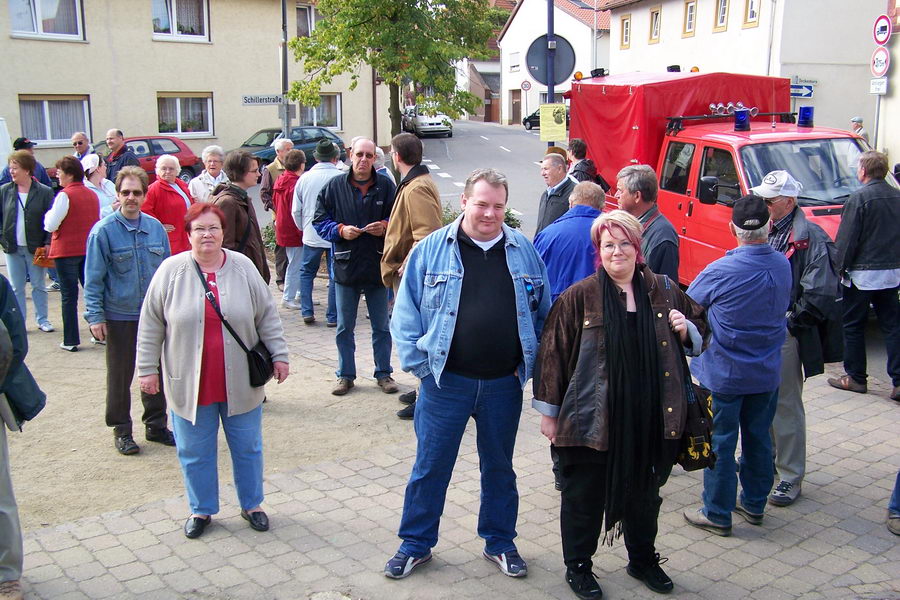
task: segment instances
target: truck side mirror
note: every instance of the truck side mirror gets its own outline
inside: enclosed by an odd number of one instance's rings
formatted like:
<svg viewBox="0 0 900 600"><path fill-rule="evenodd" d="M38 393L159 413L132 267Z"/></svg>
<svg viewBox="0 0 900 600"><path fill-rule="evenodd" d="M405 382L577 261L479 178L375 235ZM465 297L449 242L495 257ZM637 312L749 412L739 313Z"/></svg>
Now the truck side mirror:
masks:
<svg viewBox="0 0 900 600"><path fill-rule="evenodd" d="M716 204L718 195L718 178L714 176L704 176L700 178L697 196L701 204L705 204L712 205Z"/></svg>

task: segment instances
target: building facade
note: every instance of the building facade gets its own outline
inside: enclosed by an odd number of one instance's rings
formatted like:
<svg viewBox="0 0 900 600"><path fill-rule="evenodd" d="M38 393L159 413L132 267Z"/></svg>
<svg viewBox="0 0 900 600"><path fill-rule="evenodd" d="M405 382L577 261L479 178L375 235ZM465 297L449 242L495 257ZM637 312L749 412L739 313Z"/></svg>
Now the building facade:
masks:
<svg viewBox="0 0 900 600"><path fill-rule="evenodd" d="M36 158L48 164L72 149L68 140L74 131L86 131L92 140L101 140L109 128L121 128L126 136L164 134L182 138L197 154L208 144L218 144L227 150L237 146L260 128L281 126L277 105L244 105L244 96L281 94L281 4L279 0L61 0L50 1L8 0L8 9L0 12L0 55L4 56L4 84L0 93L0 116L5 117L12 138L25 136L38 143ZM388 87L375 81L371 69L363 65L356 90L349 91L349 76L339 78L323 90L319 106L299 106L292 124L315 124L327 127L346 140L358 135L376 136L378 144L389 144ZM314 6L290 1L288 15L288 36L309 35L318 17ZM304 70L288 54L290 80L301 79Z"/></svg>
<svg viewBox="0 0 900 600"><path fill-rule="evenodd" d="M540 83L531 76L526 60L529 47L539 37L547 34L547 4L545 0L520 0L516 6L499 37L499 44L501 52L501 90L500 94L501 110L501 122L507 124L521 123L522 119L539 108L540 104L547 101L547 86ZM580 71L587 77L593 68L608 68L610 42L609 29L609 13L594 7L602 4L601 0L554 0L554 34L564 38L573 46L575 54L575 72ZM558 95L570 88L569 82L565 82L554 89ZM558 97L557 102L563 101Z"/></svg>

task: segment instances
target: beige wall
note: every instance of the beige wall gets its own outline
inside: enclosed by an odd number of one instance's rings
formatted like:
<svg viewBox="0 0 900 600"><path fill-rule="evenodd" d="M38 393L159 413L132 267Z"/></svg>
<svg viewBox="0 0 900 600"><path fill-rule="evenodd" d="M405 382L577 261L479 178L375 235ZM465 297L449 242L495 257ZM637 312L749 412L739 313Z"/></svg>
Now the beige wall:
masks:
<svg viewBox="0 0 900 600"><path fill-rule="evenodd" d="M4 81L0 95L0 115L6 118L12 138L21 136L18 94L81 94L90 96L90 136L101 140L108 128L119 127L128 135L158 135L157 92L212 92L213 101L213 135L179 135L197 154L206 145L216 143L230 150L259 128L280 126L276 106L241 106L241 95L279 93L281 86L279 52L281 29L280 1L274 0L209 0L211 43L157 41L152 38L151 0L83 0L86 41L76 42L12 38L8 7L0 8L0 51L4 64ZM357 90L348 92L349 77L342 77L321 91L342 93L342 128L335 132L347 141L357 135L373 136L372 81L370 68L362 65ZM376 85L378 144L387 145L390 139L387 85ZM35 151L38 159L48 165L71 148L61 145L54 148L43 145ZM301 78L302 68L289 57L291 79ZM296 35L295 13L292 8L288 15L289 35Z"/></svg>

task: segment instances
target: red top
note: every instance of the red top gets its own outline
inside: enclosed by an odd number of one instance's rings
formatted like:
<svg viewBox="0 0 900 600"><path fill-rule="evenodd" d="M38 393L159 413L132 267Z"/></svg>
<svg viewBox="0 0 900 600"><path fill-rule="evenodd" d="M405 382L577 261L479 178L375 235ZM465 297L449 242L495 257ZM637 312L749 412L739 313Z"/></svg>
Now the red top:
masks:
<svg viewBox="0 0 900 600"><path fill-rule="evenodd" d="M292 205L294 190L299 178L296 173L285 170L275 183L273 189L273 202L275 213L275 221L276 243L283 247L295 247L302 246L302 233L297 227L292 214Z"/></svg>
<svg viewBox="0 0 900 600"><path fill-rule="evenodd" d="M205 300L204 336L202 353L198 401L198 405L203 406L226 401L225 361L223 329L221 320L210 302ZM218 303L219 299L215 273L205 273L208 284Z"/></svg>
<svg viewBox="0 0 900 600"><path fill-rule="evenodd" d="M67 195L69 202L68 212L56 231L52 233L49 258L57 258L85 256L87 239L92 226L99 220L99 201L97 195L80 182L71 182L62 191Z"/></svg>
<svg viewBox="0 0 900 600"><path fill-rule="evenodd" d="M141 211L156 218L164 225L171 225L175 229L167 232L172 255L188 250L190 246L187 233L184 229L184 219L188 206L184 198L173 189L170 183L162 179L158 179L148 187L145 201L141 208ZM189 200L190 204L195 203L187 185L177 177L175 183Z"/></svg>

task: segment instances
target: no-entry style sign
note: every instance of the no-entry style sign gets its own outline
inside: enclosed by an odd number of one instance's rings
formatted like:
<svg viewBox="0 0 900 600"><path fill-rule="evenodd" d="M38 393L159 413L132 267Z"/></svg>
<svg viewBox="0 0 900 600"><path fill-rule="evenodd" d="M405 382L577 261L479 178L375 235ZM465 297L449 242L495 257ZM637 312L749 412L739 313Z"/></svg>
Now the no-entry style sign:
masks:
<svg viewBox="0 0 900 600"><path fill-rule="evenodd" d="M874 41L880 46L884 46L889 41L892 34L892 22L888 15L882 14L876 18L874 25L873 32Z"/></svg>
<svg viewBox="0 0 900 600"><path fill-rule="evenodd" d="M884 77L888 71L890 63L890 55L887 49L883 46L877 47L873 53L871 61L871 71L873 76L877 78Z"/></svg>

